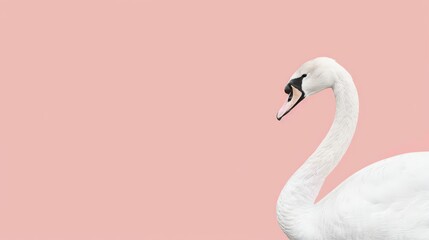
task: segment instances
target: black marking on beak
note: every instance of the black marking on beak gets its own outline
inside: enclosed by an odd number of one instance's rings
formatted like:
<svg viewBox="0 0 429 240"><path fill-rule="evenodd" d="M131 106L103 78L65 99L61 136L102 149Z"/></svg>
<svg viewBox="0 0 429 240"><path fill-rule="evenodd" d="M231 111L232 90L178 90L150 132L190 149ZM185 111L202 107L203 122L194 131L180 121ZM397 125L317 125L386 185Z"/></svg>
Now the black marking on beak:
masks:
<svg viewBox="0 0 429 240"><path fill-rule="evenodd" d="M304 93L302 89L302 83L303 79L307 76L307 74L303 74L302 76L297 78L291 79L287 85L286 86L284 90L286 94L290 94L292 92L291 89L291 85L298 89L299 90L303 93Z"/></svg>
<svg viewBox="0 0 429 240"><path fill-rule="evenodd" d="M285 86L284 92L287 94L290 94L291 92L291 87L289 83Z"/></svg>
<svg viewBox="0 0 429 240"><path fill-rule="evenodd" d="M302 83L303 79L307 76L307 74L303 74L302 76L297 78L291 79L285 87L284 92L289 95L288 98L288 102L289 102L293 99L293 95L292 86L294 87L302 93L302 94L297 102L286 112L281 116L276 118L280 121L284 115L285 116L288 113L305 98L305 95L303 90L302 89Z"/></svg>

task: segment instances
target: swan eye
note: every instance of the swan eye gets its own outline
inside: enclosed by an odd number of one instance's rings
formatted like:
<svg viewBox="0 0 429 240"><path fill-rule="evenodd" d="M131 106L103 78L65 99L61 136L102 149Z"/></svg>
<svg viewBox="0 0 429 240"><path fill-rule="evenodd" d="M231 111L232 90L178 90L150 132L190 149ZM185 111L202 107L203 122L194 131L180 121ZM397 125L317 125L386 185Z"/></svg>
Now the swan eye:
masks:
<svg viewBox="0 0 429 240"><path fill-rule="evenodd" d="M304 74L303 73L302 78L304 78L308 75L306 74Z"/></svg>

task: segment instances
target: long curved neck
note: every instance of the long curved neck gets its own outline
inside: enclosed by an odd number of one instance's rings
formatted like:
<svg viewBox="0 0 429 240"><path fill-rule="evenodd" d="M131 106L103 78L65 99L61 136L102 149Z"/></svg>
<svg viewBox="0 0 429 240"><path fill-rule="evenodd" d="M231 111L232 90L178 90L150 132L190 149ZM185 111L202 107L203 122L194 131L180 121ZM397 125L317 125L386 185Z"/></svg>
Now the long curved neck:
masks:
<svg viewBox="0 0 429 240"><path fill-rule="evenodd" d="M358 117L359 106L357 90L350 75L345 69L341 68L338 72L338 79L334 84L333 89L336 100L336 109L335 118L329 132L316 150L292 176L283 189L277 203L277 214L279 223L283 231L289 235L299 230L297 228L305 228L309 226L303 226L302 217L313 206L321 188L326 178L339 162L349 146L355 131Z"/></svg>

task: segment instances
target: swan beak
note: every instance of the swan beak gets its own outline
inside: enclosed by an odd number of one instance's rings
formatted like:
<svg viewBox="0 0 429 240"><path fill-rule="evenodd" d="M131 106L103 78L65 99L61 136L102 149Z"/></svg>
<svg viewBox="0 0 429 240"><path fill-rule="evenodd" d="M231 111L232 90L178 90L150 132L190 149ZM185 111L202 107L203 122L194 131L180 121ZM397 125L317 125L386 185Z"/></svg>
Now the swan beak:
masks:
<svg viewBox="0 0 429 240"><path fill-rule="evenodd" d="M276 118L280 121L283 117L284 116L294 108L298 103L304 99L304 96L302 92L298 89L292 85L290 85L292 89L292 91L289 96L289 97L285 102L278 112Z"/></svg>

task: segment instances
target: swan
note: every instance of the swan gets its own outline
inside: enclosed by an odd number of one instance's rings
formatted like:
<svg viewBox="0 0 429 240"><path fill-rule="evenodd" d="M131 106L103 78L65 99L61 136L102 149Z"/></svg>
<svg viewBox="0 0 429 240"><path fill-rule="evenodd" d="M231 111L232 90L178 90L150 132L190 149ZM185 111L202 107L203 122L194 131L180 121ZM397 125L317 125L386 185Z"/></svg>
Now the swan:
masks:
<svg viewBox="0 0 429 240"><path fill-rule="evenodd" d="M371 240L429 240L429 152L418 152L402 154L382 160L372 164L353 174L321 200L315 203L316 198L326 178L339 162L350 144L357 124L359 108L358 94L351 76L336 60L326 57L319 57L304 63L292 76L284 90L289 96L276 115L279 121L304 99L327 88L331 88L335 94L336 108L335 117L329 132L315 151L291 177L283 188L278 199L276 209L278 222L283 232L292 240L320 240L324 239Z"/></svg>

